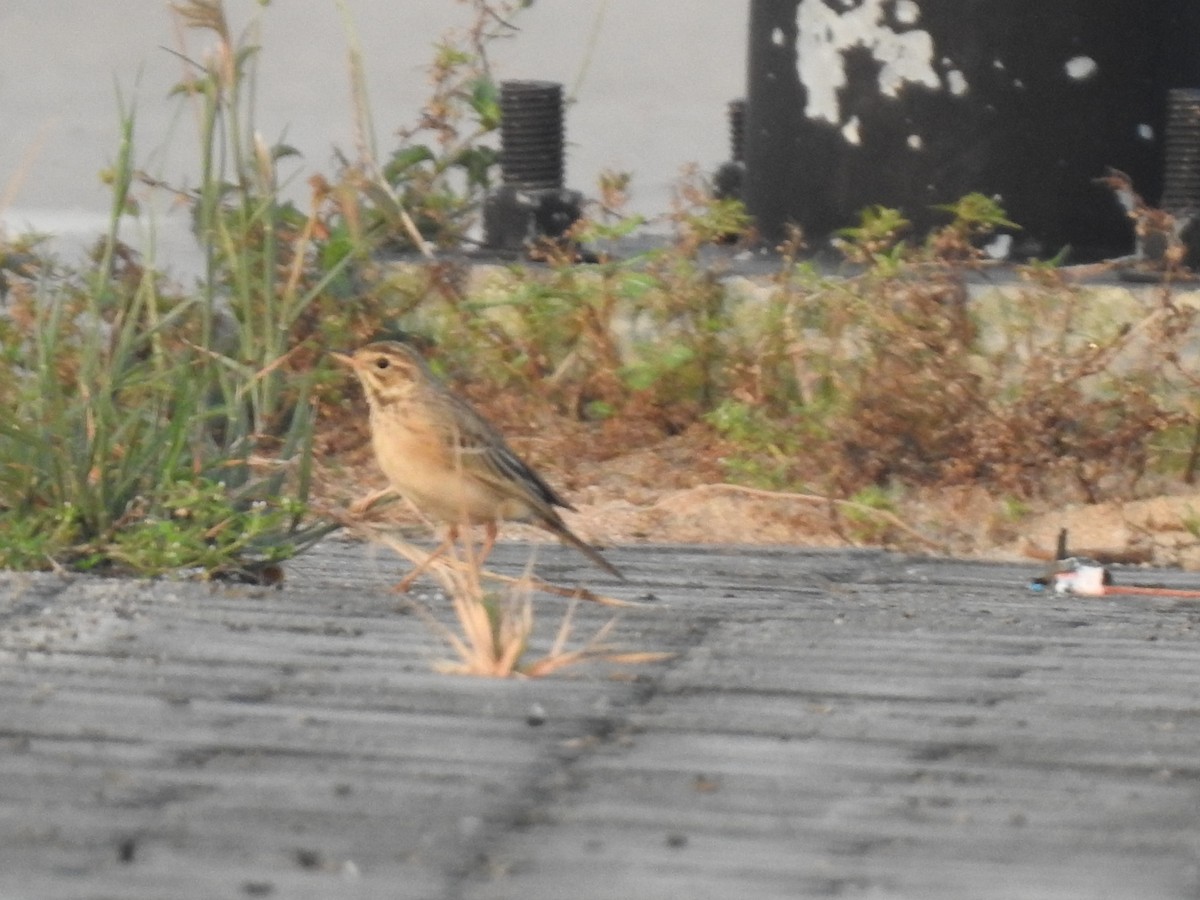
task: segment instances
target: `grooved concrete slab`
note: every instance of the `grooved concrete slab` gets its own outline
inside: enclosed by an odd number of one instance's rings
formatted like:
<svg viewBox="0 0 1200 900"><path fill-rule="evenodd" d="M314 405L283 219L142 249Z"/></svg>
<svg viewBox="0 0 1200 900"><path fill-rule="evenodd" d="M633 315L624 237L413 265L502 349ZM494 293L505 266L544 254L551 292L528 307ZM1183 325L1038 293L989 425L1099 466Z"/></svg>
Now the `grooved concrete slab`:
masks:
<svg viewBox="0 0 1200 900"><path fill-rule="evenodd" d="M1143 598L1082 599L1029 593L1023 567L914 559L879 553L637 546L612 553L631 583L606 585L565 549L541 548L538 571L554 581L580 578L620 596L656 598L646 608L622 612L612 639L630 649L676 651L671 661L640 667L590 666L538 681L496 681L433 674L430 663L447 652L430 626L387 591L403 565L385 552L333 540L291 566L282 589L0 574L0 898L102 898L676 898L860 896L870 898L1195 898L1200 889L1200 604ZM539 599L539 647L550 643L565 602ZM577 632L585 637L614 613L588 604L577 612ZM497 568L517 571L529 550L512 544L496 551ZM446 601L430 590L423 599L447 623ZM1141 572L1138 580L1187 581L1177 573Z"/></svg>

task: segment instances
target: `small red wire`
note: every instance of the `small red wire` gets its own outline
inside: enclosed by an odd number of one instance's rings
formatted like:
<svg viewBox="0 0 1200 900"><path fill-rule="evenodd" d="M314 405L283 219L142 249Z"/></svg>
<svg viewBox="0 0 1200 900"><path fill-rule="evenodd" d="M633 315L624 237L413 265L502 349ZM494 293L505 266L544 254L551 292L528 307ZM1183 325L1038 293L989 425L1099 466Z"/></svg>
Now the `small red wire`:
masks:
<svg viewBox="0 0 1200 900"><path fill-rule="evenodd" d="M1195 598L1200 599L1200 590L1176 589L1141 586L1131 586L1105 585L1103 591L1103 595L1131 595L1154 596L1184 598Z"/></svg>

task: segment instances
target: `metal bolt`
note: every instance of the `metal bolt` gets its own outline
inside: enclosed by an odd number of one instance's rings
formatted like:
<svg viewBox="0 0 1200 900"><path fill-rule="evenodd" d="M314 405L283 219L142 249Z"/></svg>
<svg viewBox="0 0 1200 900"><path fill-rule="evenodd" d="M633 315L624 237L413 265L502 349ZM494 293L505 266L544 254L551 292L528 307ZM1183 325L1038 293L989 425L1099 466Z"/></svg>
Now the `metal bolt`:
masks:
<svg viewBox="0 0 1200 900"><path fill-rule="evenodd" d="M563 101L561 84L547 81L504 81L501 85L501 144L500 165L503 183L528 189L557 189L564 185Z"/></svg>
<svg viewBox="0 0 1200 900"><path fill-rule="evenodd" d="M1169 89L1167 100L1167 120L1166 124L1164 186L1161 207L1175 214L1200 211L1200 89Z"/></svg>

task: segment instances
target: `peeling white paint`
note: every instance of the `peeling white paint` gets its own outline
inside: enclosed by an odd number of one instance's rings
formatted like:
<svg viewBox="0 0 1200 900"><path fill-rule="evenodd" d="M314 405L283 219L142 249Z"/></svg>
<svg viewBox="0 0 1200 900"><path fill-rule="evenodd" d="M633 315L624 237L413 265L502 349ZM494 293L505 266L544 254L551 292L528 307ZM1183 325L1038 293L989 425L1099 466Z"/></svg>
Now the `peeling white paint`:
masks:
<svg viewBox="0 0 1200 900"><path fill-rule="evenodd" d="M918 29L897 31L888 26L885 11L891 0L862 0L859 4L839 12L821 0L801 0L798 7L798 75L807 92L806 115L812 119L822 119L833 124L843 123L838 93L846 84L844 51L856 47L866 48L880 65L878 84L881 95L896 97L905 84L914 83L933 89L941 88L941 83L933 67L934 51L932 38L928 32ZM899 7L904 9L903 16L912 16L915 23L920 8L910 0L900 0L895 6L897 20L904 21Z"/></svg>
<svg viewBox="0 0 1200 900"><path fill-rule="evenodd" d="M1146 123L1140 123L1136 128L1136 132L1138 137L1143 140L1150 141L1154 140L1155 134L1153 127Z"/></svg>
<svg viewBox="0 0 1200 900"><path fill-rule="evenodd" d="M771 36L771 40L774 45L778 47L783 47L786 39L782 28L777 27L772 30Z"/></svg>
<svg viewBox="0 0 1200 900"><path fill-rule="evenodd" d="M861 145L860 122L858 116L852 116L845 124L841 130L842 135L848 143L856 146Z"/></svg>
<svg viewBox="0 0 1200 900"><path fill-rule="evenodd" d="M1068 77L1074 80L1081 81L1089 79L1097 74L1099 67L1095 60L1085 55L1079 55L1070 59L1063 65Z"/></svg>
<svg viewBox="0 0 1200 900"><path fill-rule="evenodd" d="M895 7L895 17L898 22L905 25L913 25L918 21L920 12L918 5L912 0L897 0Z"/></svg>
<svg viewBox="0 0 1200 900"><path fill-rule="evenodd" d="M964 74L960 70L952 69L946 73L945 77L947 86L951 93L956 96L961 96L968 92L968 83Z"/></svg>
<svg viewBox="0 0 1200 900"><path fill-rule="evenodd" d="M983 250L990 258L997 260L1003 260L1008 258L1011 252L1013 241L1013 237L1008 234L998 234L991 241L984 245Z"/></svg>

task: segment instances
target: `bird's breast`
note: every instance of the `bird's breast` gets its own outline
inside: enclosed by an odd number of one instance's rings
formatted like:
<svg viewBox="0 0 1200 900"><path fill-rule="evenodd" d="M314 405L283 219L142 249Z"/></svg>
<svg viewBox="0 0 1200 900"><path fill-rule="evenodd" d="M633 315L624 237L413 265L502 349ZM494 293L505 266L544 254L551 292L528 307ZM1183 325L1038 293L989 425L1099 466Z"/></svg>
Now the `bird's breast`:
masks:
<svg viewBox="0 0 1200 900"><path fill-rule="evenodd" d="M532 514L527 505L498 491L495 486L481 479L446 442L444 436L431 424L425 424L419 415L396 415L400 410L392 409L387 422L379 421L383 416L372 415L372 441L378 463L391 486L429 516L450 523L485 523L503 520L521 520Z"/></svg>

